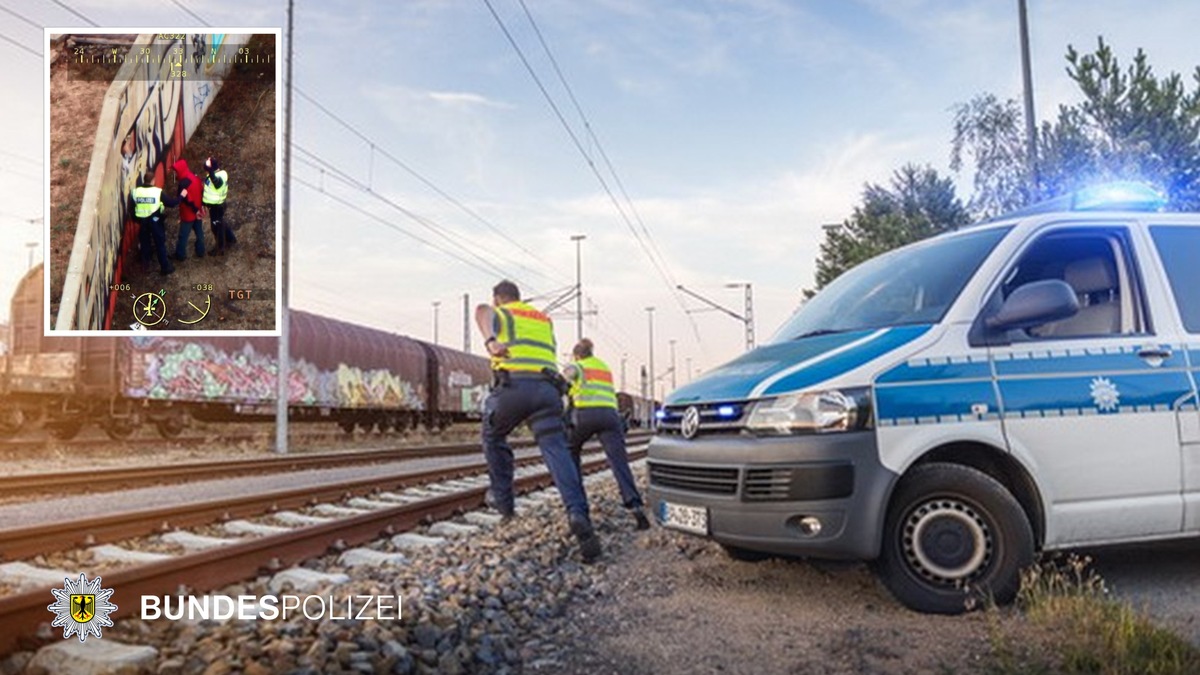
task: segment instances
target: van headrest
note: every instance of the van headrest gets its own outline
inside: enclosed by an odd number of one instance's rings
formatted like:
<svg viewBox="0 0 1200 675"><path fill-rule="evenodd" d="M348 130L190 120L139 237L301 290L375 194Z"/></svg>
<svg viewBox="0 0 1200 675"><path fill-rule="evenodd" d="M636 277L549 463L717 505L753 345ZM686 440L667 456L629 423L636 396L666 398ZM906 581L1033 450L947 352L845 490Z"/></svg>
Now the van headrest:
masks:
<svg viewBox="0 0 1200 675"><path fill-rule="evenodd" d="M1095 257L1069 263L1064 270L1064 281L1072 287L1077 294L1084 294L1112 289L1116 286L1115 275L1111 265L1107 259L1100 257Z"/></svg>

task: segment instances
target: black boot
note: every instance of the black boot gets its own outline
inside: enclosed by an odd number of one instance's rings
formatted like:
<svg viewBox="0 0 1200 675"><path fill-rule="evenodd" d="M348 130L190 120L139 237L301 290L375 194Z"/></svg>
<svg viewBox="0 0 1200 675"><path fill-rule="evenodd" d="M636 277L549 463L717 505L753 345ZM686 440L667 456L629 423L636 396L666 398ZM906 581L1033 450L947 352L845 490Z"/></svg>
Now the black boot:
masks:
<svg viewBox="0 0 1200 675"><path fill-rule="evenodd" d="M570 530L579 543L583 563L590 563L599 558L602 552L600 540L595 533L591 523L585 518L571 517L570 522Z"/></svg>
<svg viewBox="0 0 1200 675"><path fill-rule="evenodd" d="M636 520L636 530L641 531L650 529L650 523L643 509L638 508L633 511L633 514Z"/></svg>
<svg viewBox="0 0 1200 675"><path fill-rule="evenodd" d="M489 507L497 511L504 521L511 520L515 515L515 510L512 504L506 505L499 504L492 491L490 489L485 492L485 504Z"/></svg>

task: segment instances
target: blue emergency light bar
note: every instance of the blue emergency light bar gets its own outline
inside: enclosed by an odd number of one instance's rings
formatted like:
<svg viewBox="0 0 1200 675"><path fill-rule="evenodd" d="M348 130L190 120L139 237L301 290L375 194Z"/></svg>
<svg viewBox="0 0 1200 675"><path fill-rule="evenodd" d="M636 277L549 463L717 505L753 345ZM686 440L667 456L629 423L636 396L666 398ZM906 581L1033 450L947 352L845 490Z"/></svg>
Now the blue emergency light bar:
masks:
<svg viewBox="0 0 1200 675"><path fill-rule="evenodd" d="M1162 210L1167 201L1164 195L1149 185L1133 181L1117 181L1087 187L1065 195L1040 202L1003 215L1003 219L1046 213L1070 211L1137 211L1150 212Z"/></svg>

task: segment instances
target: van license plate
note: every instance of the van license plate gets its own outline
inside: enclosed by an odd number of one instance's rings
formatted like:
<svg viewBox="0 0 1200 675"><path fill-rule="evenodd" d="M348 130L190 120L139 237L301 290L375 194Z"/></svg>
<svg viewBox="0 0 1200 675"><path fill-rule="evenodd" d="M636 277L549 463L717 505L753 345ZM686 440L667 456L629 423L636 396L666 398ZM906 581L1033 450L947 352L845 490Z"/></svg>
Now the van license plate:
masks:
<svg viewBox="0 0 1200 675"><path fill-rule="evenodd" d="M708 517L707 508L672 503L660 501L660 520L663 526L681 530L701 535L708 536Z"/></svg>

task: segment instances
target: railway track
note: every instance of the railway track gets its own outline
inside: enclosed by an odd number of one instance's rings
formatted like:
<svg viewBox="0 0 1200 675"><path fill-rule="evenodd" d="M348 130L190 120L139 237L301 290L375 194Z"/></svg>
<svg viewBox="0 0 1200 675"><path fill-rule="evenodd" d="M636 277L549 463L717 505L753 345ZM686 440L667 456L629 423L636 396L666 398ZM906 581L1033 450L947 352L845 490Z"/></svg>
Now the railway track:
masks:
<svg viewBox="0 0 1200 675"><path fill-rule="evenodd" d="M292 471L341 467L421 458L461 456L480 452L479 442L403 447L374 450L322 453L242 459L178 463L164 466L145 465L48 473L30 473L0 477L0 495L44 494L69 491L77 494L81 489L94 492L166 483ZM533 441L513 441L513 448L531 447ZM630 434L627 439L634 441L646 438L646 434Z"/></svg>
<svg viewBox="0 0 1200 675"><path fill-rule="evenodd" d="M209 444L226 445L267 442L272 438L272 431L258 431L193 435L182 435L172 438L164 438L158 435L146 436L135 436L125 439L113 439L106 436L77 438L63 440L49 436L42 438L14 438L0 439L0 452L15 454L38 451L51 446L66 449L85 451L99 447L148 447L153 448L170 447L174 448L200 446ZM336 442L376 440L380 441L397 440L405 437L400 433L352 435L329 430L316 432L293 432L290 436L291 442L318 442L325 441Z"/></svg>
<svg viewBox="0 0 1200 675"><path fill-rule="evenodd" d="M123 598L175 594L183 584L195 595L326 554L332 549L341 550L483 506L486 486L464 487L461 483L455 491L433 494L412 502L387 505L360 514L245 540L195 553L189 553L104 574L104 585L118 590ZM199 523L253 513L261 515L287 503L311 504L325 494L340 498L373 482L375 491L384 486L394 489L437 480L454 480L468 472L485 470L483 463L475 465L330 485L318 492L308 487L307 496L278 494L249 497L238 504L212 503L190 505L190 511L176 513L164 523L160 510L146 510L123 515L98 537L83 534L97 523L97 518L32 529L15 538L12 530L3 533L0 548L8 555L10 543L17 542L27 554L43 553L38 544L48 544L52 550L61 550L61 537L67 536L75 546L136 531L144 534L187 523ZM27 644L41 625L50 621L46 607L50 596L48 587L0 598L0 655ZM514 487L520 494L553 484L545 469L517 476ZM602 455L586 457L582 469L590 474L607 466ZM137 610L138 602L123 601L114 617L128 616ZM631 461L645 456L645 447L630 450ZM533 457L518 460L518 467L537 463L541 460Z"/></svg>

